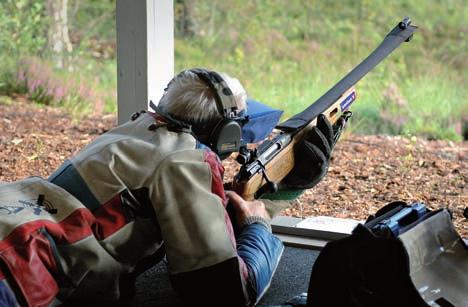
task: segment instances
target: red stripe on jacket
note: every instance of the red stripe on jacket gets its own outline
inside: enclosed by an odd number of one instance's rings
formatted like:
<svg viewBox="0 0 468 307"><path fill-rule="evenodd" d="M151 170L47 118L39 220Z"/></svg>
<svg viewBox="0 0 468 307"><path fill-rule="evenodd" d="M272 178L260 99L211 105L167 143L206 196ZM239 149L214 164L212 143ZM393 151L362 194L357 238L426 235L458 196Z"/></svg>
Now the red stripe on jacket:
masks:
<svg viewBox="0 0 468 307"><path fill-rule="evenodd" d="M94 224L93 231L95 235L99 240L103 240L117 231L126 225L127 221L122 207L121 201L120 194L117 194L109 201L94 211L93 213L96 218L96 223Z"/></svg>
<svg viewBox="0 0 468 307"><path fill-rule="evenodd" d="M4 249L0 253L0 258L14 281L14 285L18 288L23 295L22 298L28 306L47 306L53 301L59 290L56 280L58 277L58 271L49 241L38 229L34 232L29 234L28 240L21 245L17 245Z"/></svg>
<svg viewBox="0 0 468 307"><path fill-rule="evenodd" d="M57 223L53 221L45 220L35 220L18 226L0 242L0 258L12 279L12 287L18 288L23 295L26 304L36 306L47 306L53 301L59 290L56 280L62 277L61 272L58 268L49 239L43 232L44 229L56 243L61 245L72 244L85 238L94 235L92 230L96 227L96 219L88 209L84 208L79 208L72 212L68 217Z"/></svg>
<svg viewBox="0 0 468 307"><path fill-rule="evenodd" d="M25 223L15 228L10 234L0 241L0 251L12 246L24 243L28 240L30 234L43 227L47 230L58 244L71 244L93 234L91 226L95 223L95 218L89 210L85 208L79 208L74 211L67 217L58 223L47 220L37 220Z"/></svg>
<svg viewBox="0 0 468 307"><path fill-rule="evenodd" d="M220 197L224 208L226 208L228 201L225 192L223 182L224 168L216 154L209 150L205 150L205 162L209 164L211 170L212 178L212 192ZM236 240L231 220L226 210L223 212L225 213L224 217L226 226L232 243L235 250L236 248ZM239 268L243 276L246 280L248 277L248 270L246 265L242 258L238 257L239 263Z"/></svg>
<svg viewBox="0 0 468 307"><path fill-rule="evenodd" d="M4 262L4 267L13 280L12 287L17 288L23 295L23 299L27 305L40 306L47 306L53 301L59 290L56 280L62 277L52 251L51 243L41 229L45 229L56 244L63 245L71 244L94 235L97 240L101 240L116 232L126 224L125 215L121 206L120 193L108 202L92 213L88 208L79 208L75 210L68 216L58 223L53 221L43 219L28 222L14 228L0 243L0 261ZM3 279L3 273L0 273L0 279Z"/></svg>
<svg viewBox="0 0 468 307"><path fill-rule="evenodd" d="M120 195L116 195L114 198L92 213L87 208L81 208L77 209L59 223L47 220L37 220L25 223L15 228L7 237L0 241L0 251L10 246L25 242L30 233L44 226L47 231L54 239L59 244L71 244L91 235L95 235L98 240L102 240L122 228L126 223L126 219L121 206Z"/></svg>

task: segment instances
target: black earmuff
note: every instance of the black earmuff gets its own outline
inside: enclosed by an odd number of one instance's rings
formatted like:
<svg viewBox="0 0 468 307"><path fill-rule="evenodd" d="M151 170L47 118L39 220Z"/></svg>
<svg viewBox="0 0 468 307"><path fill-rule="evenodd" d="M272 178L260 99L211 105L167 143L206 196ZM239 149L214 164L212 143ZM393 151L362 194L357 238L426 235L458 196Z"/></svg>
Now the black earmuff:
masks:
<svg viewBox="0 0 468 307"><path fill-rule="evenodd" d="M213 91L218 111L222 117L214 126L211 131L208 138L208 145L222 158L226 157L233 152L238 151L241 145L242 129L241 127L238 108L232 92L227 83L218 73L204 69L197 68L188 70L196 75L210 87Z"/></svg>

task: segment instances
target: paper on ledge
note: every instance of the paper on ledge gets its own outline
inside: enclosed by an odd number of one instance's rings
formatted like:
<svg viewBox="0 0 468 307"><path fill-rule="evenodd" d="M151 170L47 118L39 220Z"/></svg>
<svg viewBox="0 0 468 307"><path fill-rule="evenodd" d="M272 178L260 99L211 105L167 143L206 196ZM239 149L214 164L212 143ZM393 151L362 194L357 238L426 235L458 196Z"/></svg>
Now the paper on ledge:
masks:
<svg viewBox="0 0 468 307"><path fill-rule="evenodd" d="M313 217L307 218L300 222L296 224L297 229L298 228L312 229L314 230L334 232L349 234L351 234L352 231L358 224L364 222L358 220L338 218L334 217L324 216Z"/></svg>

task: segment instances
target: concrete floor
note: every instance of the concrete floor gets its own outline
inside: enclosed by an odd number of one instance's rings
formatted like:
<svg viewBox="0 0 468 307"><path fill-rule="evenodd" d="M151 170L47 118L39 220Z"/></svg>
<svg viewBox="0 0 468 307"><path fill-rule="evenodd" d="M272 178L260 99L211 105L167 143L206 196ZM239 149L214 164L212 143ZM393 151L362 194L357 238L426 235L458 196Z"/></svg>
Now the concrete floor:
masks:
<svg viewBox="0 0 468 307"><path fill-rule="evenodd" d="M258 306L268 306L277 305L283 303L293 296L302 292L307 292L308 285L311 269L314 262L319 253L318 251L290 247L286 247L281 260L271 284L270 288L261 301ZM161 263L142 274L137 280L136 288L137 292L135 299L129 304L132 306L155 306L180 307L185 306L172 290L166 271L165 263ZM222 301L218 306L223 306Z"/></svg>

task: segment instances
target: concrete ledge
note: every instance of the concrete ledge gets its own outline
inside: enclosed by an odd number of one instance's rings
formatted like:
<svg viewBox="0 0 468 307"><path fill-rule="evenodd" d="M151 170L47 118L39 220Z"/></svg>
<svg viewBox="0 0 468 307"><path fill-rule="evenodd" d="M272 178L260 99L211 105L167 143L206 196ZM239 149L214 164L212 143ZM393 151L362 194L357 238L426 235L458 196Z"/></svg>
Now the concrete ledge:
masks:
<svg viewBox="0 0 468 307"><path fill-rule="evenodd" d="M272 222L272 231L282 240L285 245L304 248L315 249L320 249L324 247L328 241L335 240L346 237L352 232L353 226L359 222L351 219L342 219L330 217L316 217L304 219L286 216L276 216Z"/></svg>
<svg viewBox="0 0 468 307"><path fill-rule="evenodd" d="M276 233L276 236L282 241L285 246L294 247L305 249L320 250L330 241L327 240L310 238L298 236L291 235L281 234Z"/></svg>

